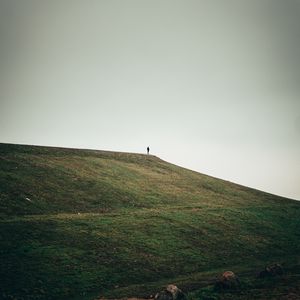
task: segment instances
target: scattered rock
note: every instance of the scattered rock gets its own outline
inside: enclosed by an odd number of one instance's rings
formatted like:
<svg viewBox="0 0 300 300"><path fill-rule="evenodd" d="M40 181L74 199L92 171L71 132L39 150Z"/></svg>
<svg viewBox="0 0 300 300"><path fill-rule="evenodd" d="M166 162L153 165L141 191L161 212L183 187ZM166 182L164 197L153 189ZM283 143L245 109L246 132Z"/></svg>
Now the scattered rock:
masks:
<svg viewBox="0 0 300 300"><path fill-rule="evenodd" d="M186 299L186 296L176 285L170 284L163 290L155 295L154 299L157 300L182 300Z"/></svg>
<svg viewBox="0 0 300 300"><path fill-rule="evenodd" d="M174 300L181 300L186 299L186 296L181 289L179 289L176 285L170 284L172 285L168 285L166 289L170 292L172 293L173 297Z"/></svg>
<svg viewBox="0 0 300 300"><path fill-rule="evenodd" d="M234 289L240 286L240 282L237 276L231 271L226 271L218 278L215 284L215 287L218 289Z"/></svg>
<svg viewBox="0 0 300 300"><path fill-rule="evenodd" d="M172 293L166 290L163 290L156 294L154 299L157 300L173 300L173 297Z"/></svg>
<svg viewBox="0 0 300 300"><path fill-rule="evenodd" d="M279 300L299 300L300 298L300 296L294 293L288 293L290 294L284 296Z"/></svg>
<svg viewBox="0 0 300 300"><path fill-rule="evenodd" d="M275 276L279 276L283 274L283 269L281 265L279 264L271 264L273 265L266 266L264 270L259 273L259 278L271 277Z"/></svg>

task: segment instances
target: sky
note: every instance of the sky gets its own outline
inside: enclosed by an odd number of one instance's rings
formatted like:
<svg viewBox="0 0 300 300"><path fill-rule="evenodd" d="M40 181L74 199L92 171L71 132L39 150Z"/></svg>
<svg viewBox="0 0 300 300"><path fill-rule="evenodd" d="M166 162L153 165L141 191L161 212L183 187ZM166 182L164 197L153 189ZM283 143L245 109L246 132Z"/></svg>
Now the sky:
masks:
<svg viewBox="0 0 300 300"><path fill-rule="evenodd" d="M130 152L146 153L146 147L150 146L150 153L172 163L206 174L283 196L300 200L300 0L90 0L0 0L0 142L97 149Z"/></svg>

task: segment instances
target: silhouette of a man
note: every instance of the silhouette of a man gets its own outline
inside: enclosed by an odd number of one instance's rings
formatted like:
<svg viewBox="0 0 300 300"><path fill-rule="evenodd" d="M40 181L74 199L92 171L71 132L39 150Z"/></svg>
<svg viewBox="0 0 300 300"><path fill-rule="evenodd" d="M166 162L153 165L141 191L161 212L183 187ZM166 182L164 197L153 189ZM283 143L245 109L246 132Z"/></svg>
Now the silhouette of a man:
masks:
<svg viewBox="0 0 300 300"><path fill-rule="evenodd" d="M148 145L147 149L147 153L149 156L149 154L150 149Z"/></svg>

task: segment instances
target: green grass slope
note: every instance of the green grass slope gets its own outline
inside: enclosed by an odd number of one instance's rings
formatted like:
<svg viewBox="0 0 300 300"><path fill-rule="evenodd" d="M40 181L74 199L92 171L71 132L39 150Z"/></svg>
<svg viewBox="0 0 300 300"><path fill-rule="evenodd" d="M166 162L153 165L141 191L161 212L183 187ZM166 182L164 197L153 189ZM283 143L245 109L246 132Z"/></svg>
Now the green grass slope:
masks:
<svg viewBox="0 0 300 300"><path fill-rule="evenodd" d="M281 262L292 275L284 279L289 283L283 284L283 289L299 283L300 233L300 202L276 196L201 174L167 163L154 156L138 154L4 144L0 144L0 299L93 299L99 296L112 297L141 296L150 294L165 284L172 282L187 290L206 288L217 273L230 269L247 279L269 262ZM191 295L192 299L202 297L200 292ZM267 297L264 289L261 297Z"/></svg>

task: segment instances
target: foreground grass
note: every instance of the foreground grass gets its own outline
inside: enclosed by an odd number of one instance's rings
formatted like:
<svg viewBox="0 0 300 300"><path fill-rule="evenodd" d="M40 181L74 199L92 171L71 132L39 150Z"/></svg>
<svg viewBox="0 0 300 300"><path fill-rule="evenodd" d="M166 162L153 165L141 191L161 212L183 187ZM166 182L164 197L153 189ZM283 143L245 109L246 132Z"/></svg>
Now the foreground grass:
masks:
<svg viewBox="0 0 300 300"><path fill-rule="evenodd" d="M263 268L265 264L276 261L286 265L297 276L299 270L293 267L299 265L300 241L300 206L298 202L257 191L174 166L151 156L109 152L22 146L0 144L0 277L1 281L0 298L27 299L91 299L98 297L148 296L167 283L174 282L189 290L199 289L189 296L193 299L206 297L203 293L217 298L210 285L217 274L228 268L236 272L249 272L253 274ZM294 277L287 277L285 286L292 285ZM260 294L265 295L271 288L270 284ZM257 287L250 277L248 287ZM238 294L221 296L240 298Z"/></svg>
<svg viewBox="0 0 300 300"><path fill-rule="evenodd" d="M248 270L254 265L263 269L264 264L275 260L284 263L289 263L292 259L296 260L299 249L298 236L293 234L296 218L291 222L284 220L271 227L262 225L258 220L245 224L246 212L239 217L235 212L235 223L231 225L226 224L226 213L217 217L215 210L206 209L206 213L202 214L200 210L185 209L165 210L154 210L144 209L134 212L125 212L103 215L71 215L18 217L1 222L1 249L6 249L6 253L2 251L1 276L2 287L6 287L6 293L13 291L17 295L22 296L26 294L39 296L46 295L56 299L83 295L93 292L107 296L128 296L127 292L143 295L148 291L142 286L149 283L157 287L174 280L189 286L188 281L202 281L212 277L212 274L204 278L192 278L198 273L215 271L215 275L225 269ZM282 212L274 210L264 217L276 219ZM253 215L250 211L248 219ZM178 279L179 275L185 278Z"/></svg>

